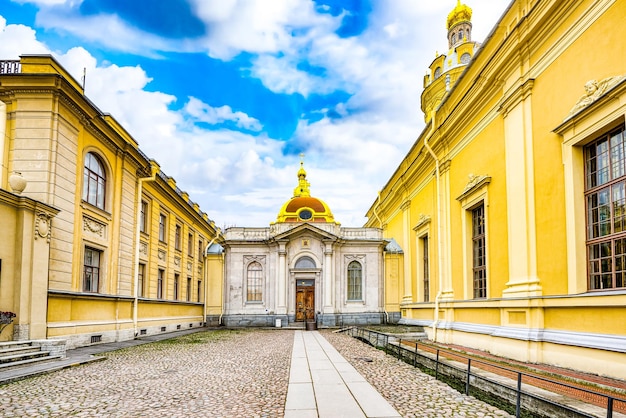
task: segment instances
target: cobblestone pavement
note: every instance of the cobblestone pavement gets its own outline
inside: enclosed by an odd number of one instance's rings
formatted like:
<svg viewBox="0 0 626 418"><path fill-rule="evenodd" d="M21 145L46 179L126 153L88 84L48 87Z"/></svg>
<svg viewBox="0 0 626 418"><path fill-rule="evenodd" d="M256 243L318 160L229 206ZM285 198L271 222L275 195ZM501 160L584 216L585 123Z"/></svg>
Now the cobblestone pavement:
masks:
<svg viewBox="0 0 626 418"><path fill-rule="evenodd" d="M443 417L447 418L460 417L478 417L482 418L497 417L512 417L508 413L483 402L454 390L446 384L395 358L356 339L344 334L333 333L329 331L322 331L322 335L342 354L344 358L354 366L391 404L403 417Z"/></svg>
<svg viewBox="0 0 626 418"><path fill-rule="evenodd" d="M287 391L291 353L293 342L293 330L219 330L193 334L178 338L107 353L108 360L64 370L0 386L0 417L224 417L283 417ZM461 394L446 385L402 362L349 336L325 331L324 335L351 364L405 417L507 417L506 413L473 398ZM366 357L373 362L358 360Z"/></svg>
<svg viewBox="0 0 626 418"><path fill-rule="evenodd" d="M293 332L276 330L238 331L219 330L193 334L183 337L107 353L108 360L72 368L17 382L0 387L0 417L37 417L41 416L62 417L242 417L283 417L289 376L290 357L293 343Z"/></svg>

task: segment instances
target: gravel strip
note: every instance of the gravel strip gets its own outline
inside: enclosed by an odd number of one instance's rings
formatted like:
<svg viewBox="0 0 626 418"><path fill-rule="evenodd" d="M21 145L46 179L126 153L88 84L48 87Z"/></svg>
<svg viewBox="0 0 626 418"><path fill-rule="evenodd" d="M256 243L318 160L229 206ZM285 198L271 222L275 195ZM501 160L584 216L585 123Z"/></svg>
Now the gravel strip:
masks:
<svg viewBox="0 0 626 418"><path fill-rule="evenodd" d="M440 381L403 362L348 335L326 331L322 331L322 335L343 355L345 359L363 375L367 381L379 391L403 417L478 417L482 418L511 417L508 413L476 399L476 398L462 394Z"/></svg>
<svg viewBox="0 0 626 418"><path fill-rule="evenodd" d="M183 337L107 353L107 360L20 381L0 387L0 417L64 417L68 416L87 417L283 417L289 376L290 357L293 343L293 332L276 330L219 330L193 334Z"/></svg>

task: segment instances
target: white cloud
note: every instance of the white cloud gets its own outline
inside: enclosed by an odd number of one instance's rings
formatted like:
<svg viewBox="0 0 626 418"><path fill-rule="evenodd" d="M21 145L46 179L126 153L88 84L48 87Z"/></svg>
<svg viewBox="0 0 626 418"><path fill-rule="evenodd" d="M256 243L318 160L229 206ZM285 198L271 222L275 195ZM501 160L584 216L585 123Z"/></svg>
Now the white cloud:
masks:
<svg viewBox="0 0 626 418"><path fill-rule="evenodd" d="M19 24L11 24L7 25L5 17L0 16L0 56L3 59L19 59L19 55L30 54L36 54L49 53L48 48L36 39L36 32L30 27Z"/></svg>
<svg viewBox="0 0 626 418"><path fill-rule="evenodd" d="M194 120L211 124L220 124L226 121L231 121L235 122L237 126L248 130L259 131L263 128L257 119L253 118L242 112L238 111L234 112L230 106L226 105L219 107L213 107L206 104L194 97L190 97L184 109Z"/></svg>

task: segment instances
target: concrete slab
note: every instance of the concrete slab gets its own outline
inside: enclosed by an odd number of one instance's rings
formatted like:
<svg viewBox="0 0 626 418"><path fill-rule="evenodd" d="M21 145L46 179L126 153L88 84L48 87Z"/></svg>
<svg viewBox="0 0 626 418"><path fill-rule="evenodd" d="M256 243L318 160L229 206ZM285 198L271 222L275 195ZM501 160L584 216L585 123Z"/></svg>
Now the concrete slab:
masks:
<svg viewBox="0 0 626 418"><path fill-rule="evenodd" d="M318 331L295 331L292 358L290 368L290 376L285 413L285 417L301 418L312 417L326 418L389 417L400 417L400 415L330 343ZM316 408L316 412L312 409L312 405Z"/></svg>

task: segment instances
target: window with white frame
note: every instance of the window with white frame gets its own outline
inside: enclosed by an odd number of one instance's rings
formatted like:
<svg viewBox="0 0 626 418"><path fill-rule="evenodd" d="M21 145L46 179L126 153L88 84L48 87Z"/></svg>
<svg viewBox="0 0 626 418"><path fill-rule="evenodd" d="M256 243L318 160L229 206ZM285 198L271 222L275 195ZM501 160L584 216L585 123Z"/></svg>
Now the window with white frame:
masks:
<svg viewBox="0 0 626 418"><path fill-rule="evenodd" d="M85 155L85 158L83 184L83 190L82 199L88 203L101 209L105 209L106 177L104 166L101 160L96 154L90 152Z"/></svg>
<svg viewBox="0 0 626 418"><path fill-rule="evenodd" d="M99 292L100 284L102 251L89 247L85 247L84 254L83 286L83 291L88 292Z"/></svg>
<svg viewBox="0 0 626 418"><path fill-rule="evenodd" d="M158 270L157 281L157 299L163 299L164 295L163 291L164 287L165 274L165 270L161 269Z"/></svg>
<svg viewBox="0 0 626 418"><path fill-rule="evenodd" d="M263 291L262 293L263 273L263 269L261 263L254 261L247 265L247 302L258 302L262 301Z"/></svg>
<svg viewBox="0 0 626 418"><path fill-rule="evenodd" d="M138 268L138 278L137 291L137 295L138 297L142 297L144 296L145 276L145 269L146 265L142 263L139 263Z"/></svg>
<svg viewBox="0 0 626 418"><path fill-rule="evenodd" d="M486 298L487 294L486 252L485 229L485 218L484 205L482 203L471 211L472 217L472 243L473 283L473 298Z"/></svg>
<svg viewBox="0 0 626 418"><path fill-rule="evenodd" d="M423 302L429 302L430 290L430 285L429 262L429 248L428 244L429 242L428 235L426 235L420 238L421 242L422 258L422 269L423 291Z"/></svg>
<svg viewBox="0 0 626 418"><path fill-rule="evenodd" d="M352 261L348 264L347 273L348 274L347 281L347 297L348 301L359 301L363 300L363 271L361 263L357 261Z"/></svg>
<svg viewBox="0 0 626 418"><path fill-rule="evenodd" d="M585 166L585 191L586 209L588 290L597 290L621 288L626 287L626 138L624 126L598 138L584 148Z"/></svg>
<svg viewBox="0 0 626 418"><path fill-rule="evenodd" d="M161 213L159 217L159 241L164 242L166 241L167 233L167 217L165 214Z"/></svg>

